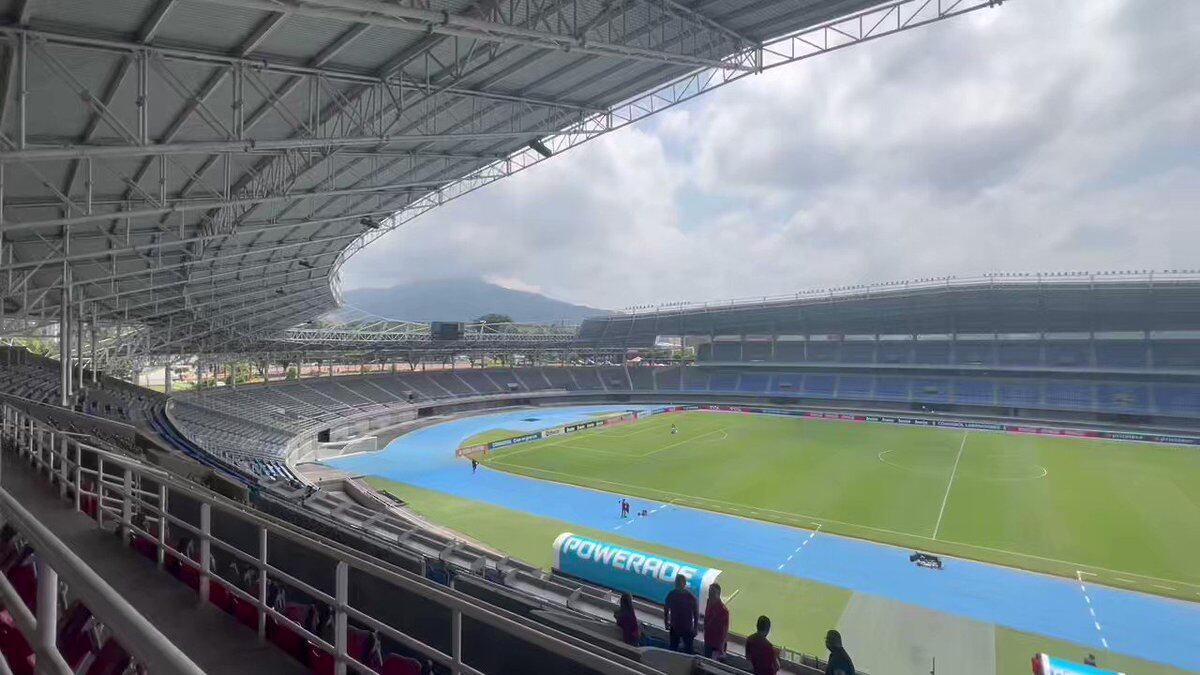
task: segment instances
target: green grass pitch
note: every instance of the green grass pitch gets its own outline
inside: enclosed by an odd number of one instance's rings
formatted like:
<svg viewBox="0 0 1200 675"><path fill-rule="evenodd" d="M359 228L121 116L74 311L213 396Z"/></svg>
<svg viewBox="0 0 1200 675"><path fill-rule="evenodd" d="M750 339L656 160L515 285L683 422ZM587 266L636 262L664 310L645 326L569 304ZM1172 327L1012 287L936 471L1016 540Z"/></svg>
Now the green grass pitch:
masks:
<svg viewBox="0 0 1200 675"><path fill-rule="evenodd" d="M1193 448L863 423L859 424L762 415L692 412L655 417L632 424L586 431L504 449L480 459L493 469L802 527L820 523L824 531L1072 577L1081 570L1105 584L1194 600L1200 597L1200 530L1193 525L1200 521L1200 452Z"/></svg>

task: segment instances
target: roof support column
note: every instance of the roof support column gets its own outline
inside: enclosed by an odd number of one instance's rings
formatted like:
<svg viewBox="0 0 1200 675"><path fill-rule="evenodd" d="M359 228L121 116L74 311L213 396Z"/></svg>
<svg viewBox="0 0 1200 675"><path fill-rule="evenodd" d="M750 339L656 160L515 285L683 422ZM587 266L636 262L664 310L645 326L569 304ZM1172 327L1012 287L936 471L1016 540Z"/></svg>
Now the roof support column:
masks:
<svg viewBox="0 0 1200 675"><path fill-rule="evenodd" d="M84 313L83 304L81 301L78 306L76 333L76 375L74 379L74 384L77 391L82 389L85 381L84 374L85 339L84 326Z"/></svg>
<svg viewBox="0 0 1200 675"><path fill-rule="evenodd" d="M64 266L60 299L59 326L60 392L60 406L68 407L70 400L70 338L71 334L70 327L70 300L69 269Z"/></svg>
<svg viewBox="0 0 1200 675"><path fill-rule="evenodd" d="M97 342L97 333L94 312L93 318L90 324L90 342L91 378L93 385L98 382Z"/></svg>

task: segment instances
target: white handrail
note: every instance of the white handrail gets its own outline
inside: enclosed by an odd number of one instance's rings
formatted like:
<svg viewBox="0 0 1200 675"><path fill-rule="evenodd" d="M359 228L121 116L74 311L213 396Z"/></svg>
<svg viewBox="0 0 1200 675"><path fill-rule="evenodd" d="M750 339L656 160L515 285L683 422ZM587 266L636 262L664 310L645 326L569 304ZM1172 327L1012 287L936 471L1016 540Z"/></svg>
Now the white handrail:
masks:
<svg viewBox="0 0 1200 675"><path fill-rule="evenodd" d="M11 525L27 540L36 553L40 563L44 563L56 574L46 574L39 567L39 590L57 591L54 575L61 576L80 599L117 637L119 643L152 672L164 672L203 675L203 671L151 624L82 560L16 500L7 490L0 488L0 511L6 524ZM54 619L43 614L47 608L52 615L56 602L47 603L39 596L36 626L32 633L25 632L29 626L20 626L37 653L39 671L51 665L58 673L72 672L58 651L53 638ZM43 630L48 619L51 637L47 644ZM4 595L12 588L4 579ZM24 608L23 604L9 602L7 606Z"/></svg>

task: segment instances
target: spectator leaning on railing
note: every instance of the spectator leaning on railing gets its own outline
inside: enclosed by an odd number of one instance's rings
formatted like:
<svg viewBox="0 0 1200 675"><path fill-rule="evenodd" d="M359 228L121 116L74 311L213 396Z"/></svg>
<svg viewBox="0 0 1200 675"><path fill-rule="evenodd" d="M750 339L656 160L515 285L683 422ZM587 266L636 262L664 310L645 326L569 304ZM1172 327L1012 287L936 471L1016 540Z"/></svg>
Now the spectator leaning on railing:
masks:
<svg viewBox="0 0 1200 675"><path fill-rule="evenodd" d="M837 630L828 630L825 641L826 646L829 651L828 663L824 675L856 675L852 660L842 645L842 637Z"/></svg>
<svg viewBox="0 0 1200 675"><path fill-rule="evenodd" d="M747 638L745 646L746 658L750 661L754 675L775 675L780 669L778 651L767 638L771 628L770 619L765 615L758 618L756 632Z"/></svg>
<svg viewBox="0 0 1200 675"><path fill-rule="evenodd" d="M721 588L719 584L713 583L709 589L709 595L706 605L704 620L704 655L708 658L723 659L727 648L727 641L730 619L728 609L721 599Z"/></svg>

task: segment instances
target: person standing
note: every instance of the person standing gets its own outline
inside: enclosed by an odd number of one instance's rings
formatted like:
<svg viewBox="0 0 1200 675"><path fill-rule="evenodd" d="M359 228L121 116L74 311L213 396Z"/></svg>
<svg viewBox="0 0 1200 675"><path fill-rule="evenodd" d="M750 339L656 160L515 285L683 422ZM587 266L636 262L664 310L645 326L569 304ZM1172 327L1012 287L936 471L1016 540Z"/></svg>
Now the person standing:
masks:
<svg viewBox="0 0 1200 675"><path fill-rule="evenodd" d="M745 652L746 658L750 661L754 675L776 675L780 669L778 654L776 649L767 637L771 628L770 619L765 615L759 617L756 624L757 631L746 639Z"/></svg>
<svg viewBox="0 0 1200 675"><path fill-rule="evenodd" d="M476 460L472 457L471 462L472 471L473 475L476 472L478 464Z"/></svg>
<svg viewBox="0 0 1200 675"><path fill-rule="evenodd" d="M826 636L825 643L829 653L828 664L825 671L825 675L855 675L855 670L851 659L842 644L842 637L837 630L829 630Z"/></svg>
<svg viewBox="0 0 1200 675"><path fill-rule="evenodd" d="M721 596L721 588L719 584L714 583L710 586L704 618L704 657L709 658L714 658L722 660L727 649L727 641L730 618L728 608L723 602Z"/></svg>
<svg viewBox="0 0 1200 675"><path fill-rule="evenodd" d="M620 597L619 605L614 615L617 625L621 630L623 643L635 646L640 645L640 626L633 605L631 593L625 592Z"/></svg>
<svg viewBox="0 0 1200 675"><path fill-rule="evenodd" d="M693 643L699 618L698 601L686 587L688 577L679 573L675 578L675 588L667 594L664 609L664 623L669 635L669 650L682 652L689 654L693 653Z"/></svg>

